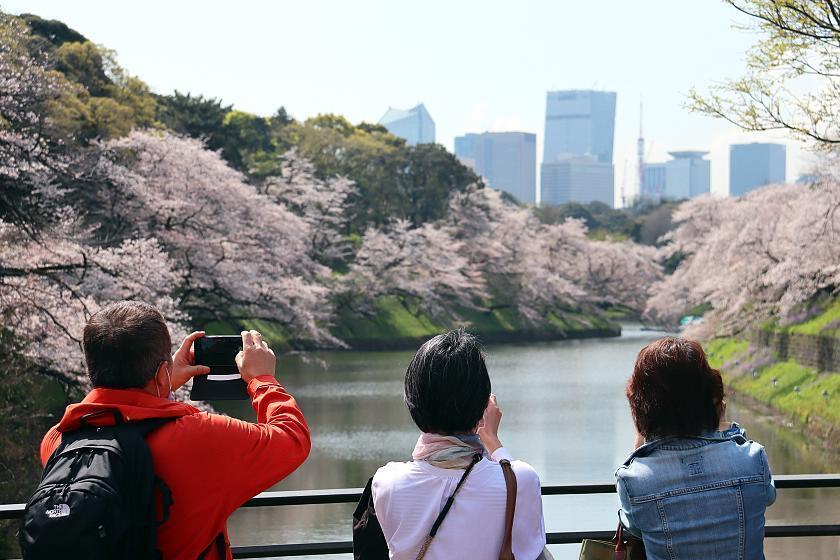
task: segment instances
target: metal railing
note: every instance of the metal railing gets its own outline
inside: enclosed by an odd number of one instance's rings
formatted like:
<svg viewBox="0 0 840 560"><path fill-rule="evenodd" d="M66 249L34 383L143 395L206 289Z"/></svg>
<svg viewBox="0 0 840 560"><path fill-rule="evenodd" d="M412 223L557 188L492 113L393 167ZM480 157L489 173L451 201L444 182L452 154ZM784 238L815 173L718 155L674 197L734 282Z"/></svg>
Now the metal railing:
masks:
<svg viewBox="0 0 840 560"><path fill-rule="evenodd" d="M356 503L361 498L362 488L297 491L264 492L244 504L245 508L260 507ZM352 542L348 541L232 546L233 558L258 558L339 554L352 552ZM840 536L840 524L817 525L806 524L802 525L768 525L765 529L765 537L813 537ZM773 477L777 489L840 488L840 473L819 475L781 475ZM542 496L594 494L615 493L615 484L611 482L553 485L542 486ZM547 533L547 544L569 544L578 543L585 539L609 540L613 537L614 529L601 530L554 532ZM0 519L16 519L23 515L25 504L0 504Z"/></svg>

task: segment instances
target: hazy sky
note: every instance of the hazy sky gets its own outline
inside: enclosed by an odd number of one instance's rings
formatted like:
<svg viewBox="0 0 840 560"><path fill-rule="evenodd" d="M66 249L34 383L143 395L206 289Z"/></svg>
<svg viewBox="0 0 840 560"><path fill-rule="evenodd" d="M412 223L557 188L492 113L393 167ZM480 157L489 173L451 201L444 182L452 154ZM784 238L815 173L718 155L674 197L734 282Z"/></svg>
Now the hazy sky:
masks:
<svg viewBox="0 0 840 560"><path fill-rule="evenodd" d="M341 113L353 121L377 121L389 106L407 108L423 101L436 122L437 140L451 150L456 135L487 130L520 130L538 133L538 163L542 158L546 90L602 88L618 92L615 145L616 197L623 183L629 194L635 191L635 147L639 126L639 100L644 101L644 126L649 161L665 161L667 150L700 149L710 151L713 193L728 191L728 143L742 141L787 141L789 181L795 179L807 157L794 142L780 135L746 135L719 121L684 110L687 90L742 73L746 49L758 39L755 34L732 27L743 21L734 9L717 0L457 1L342 0L328 1L230 1L0 0L1 9L13 13L30 12L46 18L60 19L95 42L117 51L119 62L161 94L177 90L219 97L236 108L268 115L282 104L298 120L325 112Z"/></svg>

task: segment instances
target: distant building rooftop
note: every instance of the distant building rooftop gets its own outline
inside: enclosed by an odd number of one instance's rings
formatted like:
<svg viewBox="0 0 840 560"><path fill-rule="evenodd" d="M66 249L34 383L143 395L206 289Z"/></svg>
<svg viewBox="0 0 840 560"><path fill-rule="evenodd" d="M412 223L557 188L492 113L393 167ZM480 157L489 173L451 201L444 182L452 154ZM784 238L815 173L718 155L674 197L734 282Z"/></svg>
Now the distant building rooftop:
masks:
<svg viewBox="0 0 840 560"><path fill-rule="evenodd" d="M435 143L435 123L422 102L411 109L401 109L389 107L378 123L385 126L392 134L404 138L410 146L422 143Z"/></svg>
<svg viewBox="0 0 840 560"><path fill-rule="evenodd" d="M380 118L379 123L384 125L390 123L412 117L418 114L422 114L429 115L423 103L421 103L409 109L402 109L391 107L389 106L385 114Z"/></svg>
<svg viewBox="0 0 840 560"><path fill-rule="evenodd" d="M710 152L706 151L682 150L684 151L672 151L667 153L671 156L676 159L697 159L702 158Z"/></svg>
<svg viewBox="0 0 840 560"><path fill-rule="evenodd" d="M386 124L395 121L403 119L411 116L414 109L412 110L396 109L398 108L389 107L386 112L383 116L379 121L380 124Z"/></svg>

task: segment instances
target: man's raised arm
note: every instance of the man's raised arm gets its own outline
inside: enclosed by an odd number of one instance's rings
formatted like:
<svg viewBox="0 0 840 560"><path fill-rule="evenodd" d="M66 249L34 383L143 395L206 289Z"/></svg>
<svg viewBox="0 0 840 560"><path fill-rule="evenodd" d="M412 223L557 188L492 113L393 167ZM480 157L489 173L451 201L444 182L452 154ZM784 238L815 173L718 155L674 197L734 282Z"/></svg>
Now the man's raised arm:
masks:
<svg viewBox="0 0 840 560"><path fill-rule="evenodd" d="M244 331L243 336L243 350L236 356L236 363L247 386L257 418L256 424L218 415L203 415L207 430L207 440L201 454L213 464L223 466L219 472L208 473L216 486L209 491L217 492L230 513L255 495L283 479L303 463L308 456L311 446L309 430L303 415L295 400L279 383L274 376L276 357L257 331Z"/></svg>

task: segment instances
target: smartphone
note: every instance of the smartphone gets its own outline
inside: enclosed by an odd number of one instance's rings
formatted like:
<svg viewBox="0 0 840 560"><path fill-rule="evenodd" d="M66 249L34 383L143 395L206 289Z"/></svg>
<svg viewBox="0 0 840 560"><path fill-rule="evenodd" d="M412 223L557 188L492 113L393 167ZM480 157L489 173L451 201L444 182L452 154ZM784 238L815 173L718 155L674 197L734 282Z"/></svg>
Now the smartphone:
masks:
<svg viewBox="0 0 840 560"><path fill-rule="evenodd" d="M246 383L242 379L235 362L235 357L242 349L242 340L240 335L221 335L217 336L207 336L197 339L194 344L195 365L207 365L211 370L209 374L194 376L190 396L191 400L239 400L248 399Z"/></svg>

